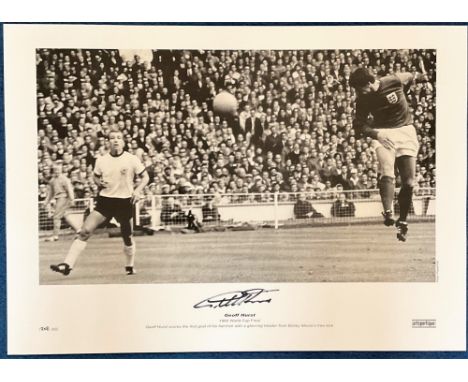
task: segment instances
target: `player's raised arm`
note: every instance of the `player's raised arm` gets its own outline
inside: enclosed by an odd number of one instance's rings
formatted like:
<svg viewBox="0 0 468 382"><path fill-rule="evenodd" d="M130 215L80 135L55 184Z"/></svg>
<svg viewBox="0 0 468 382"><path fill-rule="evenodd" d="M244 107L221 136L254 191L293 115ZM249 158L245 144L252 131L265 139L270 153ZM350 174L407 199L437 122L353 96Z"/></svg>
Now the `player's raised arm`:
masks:
<svg viewBox="0 0 468 382"><path fill-rule="evenodd" d="M406 87L412 83L414 83L423 82L427 80L425 70L423 65L422 67L422 72L420 73L416 73L414 74L406 72L398 73L395 74L396 76L401 82L404 87Z"/></svg>
<svg viewBox="0 0 468 382"><path fill-rule="evenodd" d="M403 86L405 86L414 81L415 78L414 77L411 73L405 72L400 72L402 73L397 73L395 74L401 82Z"/></svg>
<svg viewBox="0 0 468 382"><path fill-rule="evenodd" d="M379 141L382 145L388 149L394 149L394 142L382 131L378 131L370 126L368 121L369 109L368 111L366 100L359 97L356 104L356 114L355 118L353 122L353 126L355 130L358 137L363 136L370 137Z"/></svg>
<svg viewBox="0 0 468 382"><path fill-rule="evenodd" d="M355 118L353 122L353 127L358 137L361 136L368 136L374 138L372 139L377 139L377 132L373 130L371 126L368 124L368 120L369 112L366 106L365 102L358 98L356 105L356 111Z"/></svg>

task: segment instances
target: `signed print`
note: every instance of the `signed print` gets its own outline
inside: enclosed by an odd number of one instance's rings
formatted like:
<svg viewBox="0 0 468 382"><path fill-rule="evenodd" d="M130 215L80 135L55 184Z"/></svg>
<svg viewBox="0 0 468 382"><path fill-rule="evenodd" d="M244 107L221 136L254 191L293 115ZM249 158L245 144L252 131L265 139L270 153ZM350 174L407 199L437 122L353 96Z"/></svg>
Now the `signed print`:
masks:
<svg viewBox="0 0 468 382"><path fill-rule="evenodd" d="M244 304L253 304L270 303L272 298L262 299L258 298L259 295L264 295L273 292L277 292L278 290L250 289L250 290L230 292L224 293L214 296L204 300L194 305L194 308L219 308L233 306L238 306Z"/></svg>
<svg viewBox="0 0 468 382"><path fill-rule="evenodd" d="M200 50L56 49L36 49L40 263L40 280L44 284L148 283L175 282L303 282L388 281L435 282L437 55L435 49L402 49ZM193 265L197 272L187 271Z"/></svg>
<svg viewBox="0 0 468 382"><path fill-rule="evenodd" d="M7 168L8 324L9 354L34 354L211 351L376 350L463 350L466 345L466 269L465 242L467 29L460 26L188 26L32 25L5 25L5 112Z"/></svg>

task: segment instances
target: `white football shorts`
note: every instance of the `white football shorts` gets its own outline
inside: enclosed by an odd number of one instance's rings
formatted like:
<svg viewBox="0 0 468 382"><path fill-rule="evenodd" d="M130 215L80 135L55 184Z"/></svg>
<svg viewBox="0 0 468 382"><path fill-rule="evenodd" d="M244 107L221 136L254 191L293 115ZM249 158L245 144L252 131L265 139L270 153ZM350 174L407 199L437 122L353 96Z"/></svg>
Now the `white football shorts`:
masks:
<svg viewBox="0 0 468 382"><path fill-rule="evenodd" d="M398 128L376 129L374 131L382 131L386 133L388 137L392 140L395 146L395 157L405 156L409 156L416 157L418 153L419 149L419 145L417 137L416 131L413 125L407 125ZM383 145L377 140L372 140L372 148L375 150Z"/></svg>

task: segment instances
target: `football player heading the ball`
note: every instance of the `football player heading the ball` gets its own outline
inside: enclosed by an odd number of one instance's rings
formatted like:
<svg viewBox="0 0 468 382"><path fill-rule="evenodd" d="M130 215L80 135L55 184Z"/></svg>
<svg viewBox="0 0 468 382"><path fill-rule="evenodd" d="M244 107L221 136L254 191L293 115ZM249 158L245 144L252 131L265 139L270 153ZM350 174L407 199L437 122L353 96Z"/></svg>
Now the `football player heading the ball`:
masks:
<svg viewBox="0 0 468 382"><path fill-rule="evenodd" d="M50 267L53 271L68 275L73 268L78 257L84 250L90 237L98 226L114 217L120 224L122 237L124 242L125 268L127 275L134 274L135 243L132 238L132 227L133 205L139 198L141 192L148 182L149 178L145 168L139 159L134 155L124 151L124 142L122 132L114 128L109 134L110 152L97 158L94 170L95 181L101 187L95 208L86 219L77 238L73 242L65 258L64 262ZM142 182L134 189L134 176L139 176Z"/></svg>
<svg viewBox="0 0 468 382"><path fill-rule="evenodd" d="M353 123L356 133L373 138L372 146L375 150L379 162L381 175L379 186L383 207L384 225L389 226L395 225L398 231L397 236L398 240L405 242L408 230L407 217L412 202L413 184L415 176L415 165L419 147L416 131L413 125L412 116L404 92L405 86L409 86L415 79L411 73L403 72L390 75L377 79L365 68L358 68L350 76L349 85L356 89L357 95L355 119ZM401 179L401 187L398 197L400 212L399 219L395 222L392 215L392 209L394 194L395 165L396 163ZM368 119L371 114L374 120Z"/></svg>

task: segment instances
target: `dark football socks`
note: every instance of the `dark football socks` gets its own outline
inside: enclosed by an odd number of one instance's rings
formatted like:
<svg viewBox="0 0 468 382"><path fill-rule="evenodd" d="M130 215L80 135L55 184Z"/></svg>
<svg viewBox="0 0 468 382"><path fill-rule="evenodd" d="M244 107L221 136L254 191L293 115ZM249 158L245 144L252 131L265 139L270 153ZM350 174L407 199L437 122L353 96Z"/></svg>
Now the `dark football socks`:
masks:
<svg viewBox="0 0 468 382"><path fill-rule="evenodd" d="M398 198L398 200L400 208L400 216L399 220L402 221L406 221L407 217L411 204L412 201L413 187L407 186L402 186L399 193Z"/></svg>

